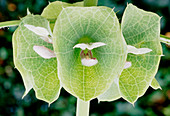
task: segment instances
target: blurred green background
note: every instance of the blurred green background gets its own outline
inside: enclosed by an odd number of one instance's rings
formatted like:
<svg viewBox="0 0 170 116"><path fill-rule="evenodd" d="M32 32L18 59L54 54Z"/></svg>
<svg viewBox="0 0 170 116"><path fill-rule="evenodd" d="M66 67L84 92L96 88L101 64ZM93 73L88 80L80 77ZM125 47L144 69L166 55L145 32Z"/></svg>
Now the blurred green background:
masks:
<svg viewBox="0 0 170 116"><path fill-rule="evenodd" d="M32 89L29 93L23 100L21 98L25 90L23 82L21 76L18 71L14 67L13 61L12 44L12 33L15 31L16 27L10 28L4 28L0 30L0 116L75 116L76 106L76 98L68 93L63 89L61 90L61 94L58 100L49 107L47 103L36 99L34 91ZM128 103L122 99L117 100L113 102L99 102L95 99L91 101L90 112L90 116L170 116L170 46L162 44L163 50L165 56L162 57L158 73L157 72L156 78L159 82L163 90L157 90L155 91L151 88L148 89L144 96L135 103L135 107ZM170 0L99 0L98 5L102 5L107 6L113 8L115 7L114 11L117 12L118 19L121 21L122 14L127 4L128 3L132 3L140 8L157 13L160 16L162 16L161 23L161 34L165 34L170 37ZM53 0L0 0L0 22L10 20L18 20L26 15L26 9L29 8L32 13L37 14L41 14L44 7L48 5L49 1L52 2L56 0ZM64 2L68 2L73 3L82 0L63 0Z"/></svg>

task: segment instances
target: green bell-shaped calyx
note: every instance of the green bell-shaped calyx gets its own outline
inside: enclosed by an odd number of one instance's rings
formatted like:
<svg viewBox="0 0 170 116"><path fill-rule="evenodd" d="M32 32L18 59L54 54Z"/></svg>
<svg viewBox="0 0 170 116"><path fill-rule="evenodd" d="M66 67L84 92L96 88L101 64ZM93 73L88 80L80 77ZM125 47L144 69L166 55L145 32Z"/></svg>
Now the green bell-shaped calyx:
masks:
<svg viewBox="0 0 170 116"><path fill-rule="evenodd" d="M52 41L52 35L51 30L49 26L49 22L44 18L42 16L36 15L32 15L30 14L23 18L22 18L18 28L14 33L13 38L13 43L14 63L16 68L18 69L22 76L26 90L24 96L33 88L35 90L36 96L37 98L42 100L48 102L49 104L55 101L58 97L61 89L60 82L58 78L57 63L56 56L52 50L53 50Z"/></svg>
<svg viewBox="0 0 170 116"><path fill-rule="evenodd" d="M121 32L118 20L113 10L109 8L105 7L68 7L63 9L58 17L54 27L53 36L53 45L56 56L57 54L58 65L58 69L59 77L63 87L70 93L75 96L83 100L84 101L88 101L96 97L101 94L109 88L113 81L115 77L118 77L123 69L126 60L127 52L127 47L125 42L121 35Z"/></svg>
<svg viewBox="0 0 170 116"><path fill-rule="evenodd" d="M110 88L105 93L97 98L101 101L110 101L115 100L121 97L122 97L132 104L140 97L145 93L149 86L153 87L155 89L161 88L155 78L154 80L155 75L157 72L160 60L160 58L162 55L162 48L160 42L160 17L157 15L153 13L142 10L131 4L128 4L127 8L126 8L122 19L122 23L121 26L123 35L128 45L128 51L127 62L131 62L131 66L123 70L123 71L120 76L115 79L114 82Z"/></svg>
<svg viewBox="0 0 170 116"><path fill-rule="evenodd" d="M74 7L78 6L82 6L83 7L84 2L77 2L73 4L71 4L64 2L58 1L53 2L49 3L49 5L43 9L43 11L41 15L42 16L50 21L50 26L53 31L54 26L58 16L59 16L60 13L64 8L74 6Z"/></svg>

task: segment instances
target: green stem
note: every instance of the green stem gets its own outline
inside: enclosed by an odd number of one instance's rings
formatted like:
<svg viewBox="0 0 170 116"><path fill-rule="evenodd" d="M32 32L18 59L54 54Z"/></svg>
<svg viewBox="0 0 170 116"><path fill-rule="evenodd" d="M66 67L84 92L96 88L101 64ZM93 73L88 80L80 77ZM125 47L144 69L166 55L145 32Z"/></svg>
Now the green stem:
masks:
<svg viewBox="0 0 170 116"><path fill-rule="evenodd" d="M0 29L5 27L18 26L20 24L21 20L12 20L14 21L10 21L0 22ZM49 23L55 23L56 19L48 19L47 20L51 22Z"/></svg>
<svg viewBox="0 0 170 116"><path fill-rule="evenodd" d="M10 21L0 22L0 28L8 27L13 26L18 26L21 21L22 20L12 20L14 21Z"/></svg>
<svg viewBox="0 0 170 116"><path fill-rule="evenodd" d="M160 35L160 41L167 44L170 44L170 37L164 36L166 35Z"/></svg>
<svg viewBox="0 0 170 116"><path fill-rule="evenodd" d="M97 6L98 2L98 0L84 0L84 6Z"/></svg>
<svg viewBox="0 0 170 116"><path fill-rule="evenodd" d="M90 101L86 102L81 100L81 99L78 98L77 101L77 107L76 116L89 116L89 115Z"/></svg>

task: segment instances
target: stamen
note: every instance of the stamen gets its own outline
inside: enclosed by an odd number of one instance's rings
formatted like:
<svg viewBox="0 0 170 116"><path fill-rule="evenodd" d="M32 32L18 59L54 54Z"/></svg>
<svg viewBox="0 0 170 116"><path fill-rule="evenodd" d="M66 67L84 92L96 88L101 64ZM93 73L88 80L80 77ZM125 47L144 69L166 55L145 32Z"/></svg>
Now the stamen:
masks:
<svg viewBox="0 0 170 116"><path fill-rule="evenodd" d="M82 43L76 44L73 48L73 49L78 48L80 48L82 50L80 54L81 61L82 65L87 66L92 66L97 64L98 62L99 61L95 58L94 58L91 50L95 48L101 47L107 45L105 43L101 42L97 42L93 43Z"/></svg>

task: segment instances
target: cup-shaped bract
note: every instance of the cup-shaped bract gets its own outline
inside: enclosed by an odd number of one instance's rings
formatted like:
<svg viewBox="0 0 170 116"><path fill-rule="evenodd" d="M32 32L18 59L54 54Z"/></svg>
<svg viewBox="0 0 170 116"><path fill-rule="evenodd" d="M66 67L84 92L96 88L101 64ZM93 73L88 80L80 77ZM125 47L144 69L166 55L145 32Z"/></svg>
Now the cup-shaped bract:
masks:
<svg viewBox="0 0 170 116"><path fill-rule="evenodd" d="M68 92L77 97L85 101L88 101L96 97L101 94L109 88L115 77L119 76L123 68L126 60L127 52L127 48L125 40L122 38L120 29L119 22L113 10L109 8L105 7L67 7L62 10L55 24L53 34L53 44L54 50L57 56L58 64L58 72L60 80L62 85ZM98 61L97 65L90 66L86 66L82 65L81 60L80 54L82 50L79 48L72 48L77 44L83 43L88 44L94 43L97 42L101 42L107 44L104 46L98 47L91 50L94 56Z"/></svg>
<svg viewBox="0 0 170 116"><path fill-rule="evenodd" d="M40 30L42 29L50 32L49 23L46 19L41 16L37 15L32 15L30 14L23 18L22 18L18 28L17 29L14 33L13 38L13 45L14 63L16 68L18 69L22 76L26 90L24 97L32 88L35 90L36 96L37 98L42 100L48 102L49 104L53 102L58 98L60 90L60 82L58 78L57 67L57 62L56 58L46 59L43 58L34 51L33 47L36 46L43 46L52 50L53 50L53 48L52 44L45 41L44 41L40 35L41 35L45 34ZM36 32L34 32L37 26L40 32L37 29ZM41 33L43 33L37 35L36 33ZM28 28L28 24L29 26L31 28ZM32 30L30 29L33 28Z"/></svg>
<svg viewBox="0 0 170 116"><path fill-rule="evenodd" d="M53 30L55 23L55 22L57 19L57 18L62 10L63 10L63 8L69 7L74 6L72 7L82 6L83 8L84 2L77 2L73 4L68 3L59 1L54 1L56 2L50 2L48 6L44 8L42 14L40 15L49 20L50 20L50 24L51 30Z"/></svg>
<svg viewBox="0 0 170 116"><path fill-rule="evenodd" d="M135 5L129 4L125 10L122 20L122 32L126 41L128 45L130 45L134 46L138 48L147 48L152 49L152 51L148 53L141 55L128 54L127 61L131 61L133 66L129 68L124 70L121 75L119 85L120 83L120 88L123 98L124 98L130 102L133 103L141 96L143 95L151 84L151 83L155 76L156 75L162 54L162 48L160 42L160 21L161 17L154 13L145 11L136 7Z"/></svg>
<svg viewBox="0 0 170 116"><path fill-rule="evenodd" d="M157 14L150 12L148 12L138 8L132 4L128 4L127 8L125 10L122 20L121 29L122 27L122 32L127 44L134 47L139 48L150 49L150 52L143 54L135 54L129 53L126 60L131 62L132 66L126 69L124 69L120 76L116 80L107 92L106 92L97 98L101 101L111 101L119 98L122 97L132 104L134 104L136 100L144 94L148 88L150 86L156 89L160 88L159 84L158 83L155 78L154 78L157 72L160 61L160 57L162 56L162 48L160 42L160 18ZM115 91L116 93L112 92Z"/></svg>

